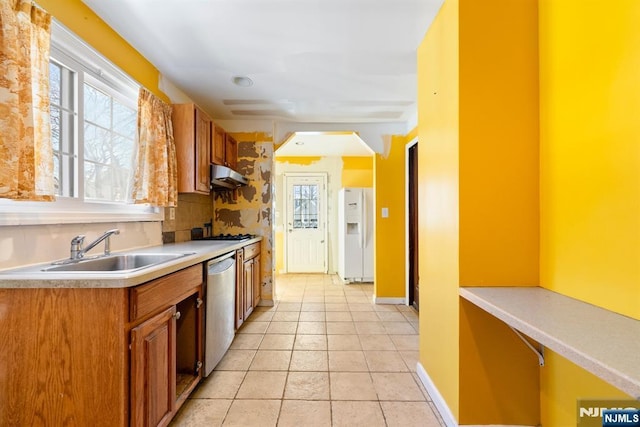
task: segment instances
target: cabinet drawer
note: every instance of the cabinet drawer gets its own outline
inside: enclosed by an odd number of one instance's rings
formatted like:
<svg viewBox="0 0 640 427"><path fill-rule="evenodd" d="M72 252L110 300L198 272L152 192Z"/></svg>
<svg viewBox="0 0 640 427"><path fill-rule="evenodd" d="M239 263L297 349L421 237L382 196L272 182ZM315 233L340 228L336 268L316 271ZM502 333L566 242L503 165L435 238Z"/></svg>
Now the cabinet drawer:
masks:
<svg viewBox="0 0 640 427"><path fill-rule="evenodd" d="M257 242L252 244L245 247L244 248L244 260L248 260L254 257L260 253L260 242Z"/></svg>
<svg viewBox="0 0 640 427"><path fill-rule="evenodd" d="M132 322L148 315L159 309L165 308L178 302L193 292L193 289L201 285L203 280L203 268L201 263L136 287L130 290L130 318Z"/></svg>

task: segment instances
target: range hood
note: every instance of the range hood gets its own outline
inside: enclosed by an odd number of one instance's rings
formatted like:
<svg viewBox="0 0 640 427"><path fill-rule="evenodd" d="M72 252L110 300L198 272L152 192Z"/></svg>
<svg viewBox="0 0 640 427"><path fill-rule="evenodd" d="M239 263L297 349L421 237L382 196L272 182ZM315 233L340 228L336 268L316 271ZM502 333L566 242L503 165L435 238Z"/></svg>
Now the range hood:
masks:
<svg viewBox="0 0 640 427"><path fill-rule="evenodd" d="M249 180L241 174L230 168L225 166L212 164L210 168L211 186L212 189L217 188L234 189L248 184Z"/></svg>

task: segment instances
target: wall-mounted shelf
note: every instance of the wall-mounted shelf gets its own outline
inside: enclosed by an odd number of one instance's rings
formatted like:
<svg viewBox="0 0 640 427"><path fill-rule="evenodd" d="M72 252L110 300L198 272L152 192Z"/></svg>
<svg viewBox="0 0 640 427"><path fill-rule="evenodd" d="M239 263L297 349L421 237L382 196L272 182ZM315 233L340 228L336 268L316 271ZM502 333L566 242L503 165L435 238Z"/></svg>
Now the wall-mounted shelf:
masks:
<svg viewBox="0 0 640 427"><path fill-rule="evenodd" d="M607 310L539 287L464 287L459 290L460 296L501 320L514 329L524 334L633 397L640 398L640 321Z"/></svg>

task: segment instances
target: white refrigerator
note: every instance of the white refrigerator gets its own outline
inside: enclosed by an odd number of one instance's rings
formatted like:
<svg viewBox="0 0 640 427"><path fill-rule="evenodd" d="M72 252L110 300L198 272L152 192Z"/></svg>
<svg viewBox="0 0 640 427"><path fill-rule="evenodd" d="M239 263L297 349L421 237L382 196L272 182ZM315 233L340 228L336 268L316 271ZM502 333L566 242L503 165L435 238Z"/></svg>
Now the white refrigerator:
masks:
<svg viewBox="0 0 640 427"><path fill-rule="evenodd" d="M346 282L373 282L373 270L374 208L373 192L372 188L342 188L339 193L338 236L339 240L338 257L339 255L338 270L339 277Z"/></svg>

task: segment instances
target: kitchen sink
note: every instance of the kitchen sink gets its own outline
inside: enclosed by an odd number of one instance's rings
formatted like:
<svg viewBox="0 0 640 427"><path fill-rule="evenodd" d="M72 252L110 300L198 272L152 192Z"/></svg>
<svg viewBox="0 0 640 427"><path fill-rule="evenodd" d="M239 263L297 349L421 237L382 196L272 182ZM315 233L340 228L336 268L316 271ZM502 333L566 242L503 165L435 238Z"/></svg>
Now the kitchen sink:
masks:
<svg viewBox="0 0 640 427"><path fill-rule="evenodd" d="M147 268L193 254L194 253L157 253L151 254L136 253L132 254L118 254L83 260L65 262L61 264L43 268L42 271L51 272L125 272Z"/></svg>

